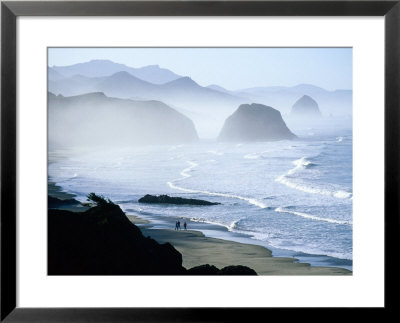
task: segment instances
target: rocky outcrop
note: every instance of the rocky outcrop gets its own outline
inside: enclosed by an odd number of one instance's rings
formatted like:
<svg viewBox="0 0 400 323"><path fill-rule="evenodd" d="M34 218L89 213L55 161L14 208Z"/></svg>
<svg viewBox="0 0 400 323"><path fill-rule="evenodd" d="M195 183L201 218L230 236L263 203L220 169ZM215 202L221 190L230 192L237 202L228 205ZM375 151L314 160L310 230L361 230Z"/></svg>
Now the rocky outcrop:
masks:
<svg viewBox="0 0 400 323"><path fill-rule="evenodd" d="M177 197L171 197L167 195L158 195L160 196L150 195L148 194L138 200L138 202L142 203L161 204L167 204L188 205L204 205L202 206L211 205L218 205L221 203L207 201L198 199L192 199Z"/></svg>
<svg viewBox="0 0 400 323"><path fill-rule="evenodd" d="M48 210L48 275L178 275L185 274L186 270L182 265L182 255L169 243L161 244L150 238L144 236L138 227L131 223L119 207L111 202L100 206L95 206L84 212L73 212L62 210Z"/></svg>
<svg viewBox="0 0 400 323"><path fill-rule="evenodd" d="M242 104L231 116L227 118L221 131L218 138L221 141L272 141L290 139L295 139L296 137L287 127L279 111L268 106L252 103L254 104Z"/></svg>
<svg viewBox="0 0 400 323"><path fill-rule="evenodd" d="M238 265L236 266L227 266L221 269L218 274L221 275L257 275L257 273L252 269L246 266Z"/></svg>
<svg viewBox="0 0 400 323"><path fill-rule="evenodd" d="M292 108L291 112L291 116L302 118L308 118L312 117L313 118L322 116L320 111L317 103L314 99L307 95L305 95L296 101Z"/></svg>
<svg viewBox="0 0 400 323"><path fill-rule="evenodd" d="M52 208L50 209L56 208L74 206L80 206L81 204L80 202L74 199L61 199L50 196L48 196L48 208Z"/></svg>
<svg viewBox="0 0 400 323"><path fill-rule="evenodd" d="M202 265L194 267L188 270L187 273L189 275L216 275L218 274L220 270L216 267L214 265L204 264L206 265Z"/></svg>
<svg viewBox="0 0 400 323"><path fill-rule="evenodd" d="M221 269L219 269L213 265L205 264L207 265L203 265L197 266L192 268L187 271L187 275L257 275L257 273L252 269L248 267L240 265L238 266L227 266Z"/></svg>
<svg viewBox="0 0 400 323"><path fill-rule="evenodd" d="M48 275L55 275L254 275L255 273L252 269L242 266L229 266L220 270L214 266L204 265L187 270L182 265L182 255L169 243L161 244L149 237L145 237L139 228L129 220L119 206L110 201L91 193L92 206L86 212L72 212L66 210L54 209L48 209Z"/></svg>

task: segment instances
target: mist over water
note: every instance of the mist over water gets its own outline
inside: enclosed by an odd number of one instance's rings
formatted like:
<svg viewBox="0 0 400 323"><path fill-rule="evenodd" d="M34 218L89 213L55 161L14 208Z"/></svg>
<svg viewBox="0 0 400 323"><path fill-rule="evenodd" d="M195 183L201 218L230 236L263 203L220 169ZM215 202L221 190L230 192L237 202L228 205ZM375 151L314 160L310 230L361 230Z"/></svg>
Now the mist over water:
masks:
<svg viewBox="0 0 400 323"><path fill-rule="evenodd" d="M285 255L288 250L294 255L307 254L333 257L339 265L351 268L352 252L352 138L350 130L333 131L313 129L313 135L304 135L299 140L255 143L220 143L213 141L202 141L192 144L168 145L82 150L54 151L50 153L49 177L67 191L75 194L82 202L90 191L105 195L118 203L129 214L137 214L143 217L156 215L187 218L196 221L220 224L232 231L246 234L257 242L273 249L276 256ZM138 204L137 200L146 194L163 194L221 202L221 205L204 207Z"/></svg>

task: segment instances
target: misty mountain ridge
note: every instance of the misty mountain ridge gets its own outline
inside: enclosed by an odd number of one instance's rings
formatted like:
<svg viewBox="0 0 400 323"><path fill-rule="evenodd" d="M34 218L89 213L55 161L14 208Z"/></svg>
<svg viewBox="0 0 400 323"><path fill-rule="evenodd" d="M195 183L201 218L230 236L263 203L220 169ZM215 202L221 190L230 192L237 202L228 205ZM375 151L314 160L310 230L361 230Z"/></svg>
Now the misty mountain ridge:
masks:
<svg viewBox="0 0 400 323"><path fill-rule="evenodd" d="M199 87L200 85L198 84L193 80L189 77L185 76L187 77L182 77L180 78L164 84L162 85L166 86L177 85L189 88L195 87Z"/></svg>
<svg viewBox="0 0 400 323"><path fill-rule="evenodd" d="M53 69L54 68L48 67L48 79L51 81L57 81L65 78L65 76Z"/></svg>
<svg viewBox="0 0 400 323"><path fill-rule="evenodd" d="M53 93L68 96L74 96L92 92L101 92L110 97L143 101L148 100L160 101L191 118L195 124L200 136L204 138L216 138L227 117L233 113L238 105L255 102L272 107L280 111L285 118L289 117L293 105L301 96L306 95L313 97L318 103L319 109L323 117L352 117L352 90L345 90L341 89L330 91L311 84L299 84L291 87L285 86L278 86L256 87L233 91L216 84L203 87L187 76L182 77L168 70L171 77L163 78L163 83L156 83L161 81L161 77L156 76L162 69L157 65L151 65L136 69L107 60L91 60L93 61L62 67L49 67L49 75L48 90ZM143 77L147 72L157 78L156 82L150 77ZM105 76L92 76L110 73Z"/></svg>
<svg viewBox="0 0 400 323"><path fill-rule="evenodd" d="M124 64L116 63L110 60L90 60L92 61L66 66L52 66L51 69L67 77L79 74L88 77L102 77L111 75L123 71L127 72L143 80L156 84L162 84L182 77L165 68L162 68L158 65L150 65L138 68L131 67Z"/></svg>
<svg viewBox="0 0 400 323"><path fill-rule="evenodd" d="M49 92L66 96L72 96L81 95L90 92L101 92L110 97L139 100L154 100L161 101L170 106L176 107L177 110L186 111L189 118L193 118L197 129L203 136L216 137L226 117L233 112L234 108L239 104L247 101L246 99L230 95L201 86L189 77L184 77L162 84L154 84L140 79L125 71L120 71L109 76L92 78L77 75L56 81L49 80L48 87Z"/></svg>
<svg viewBox="0 0 400 323"><path fill-rule="evenodd" d="M121 71L105 77L88 77L80 75L76 75L63 79L55 81L49 80L49 91L56 94L61 94L65 96L71 96L78 95L90 92L103 92L109 96L121 98L125 98L140 97L144 99L152 99L164 101L173 104L189 104L194 100L216 100L225 101L238 101L240 98L201 86L194 81L189 77L184 77L162 84L155 84L143 80L125 71ZM186 98L189 93L191 98Z"/></svg>
<svg viewBox="0 0 400 323"><path fill-rule="evenodd" d="M221 86L214 84L210 84L212 85L208 85L207 88L218 91L225 93L232 93L232 91L228 90Z"/></svg>
<svg viewBox="0 0 400 323"><path fill-rule="evenodd" d="M65 97L61 95L57 96L48 92L49 143L50 147L70 147L117 146L177 144L193 142L198 140L198 136L192 120L162 102L152 100L148 101L135 101L127 99L111 98L101 92L91 93L75 96Z"/></svg>

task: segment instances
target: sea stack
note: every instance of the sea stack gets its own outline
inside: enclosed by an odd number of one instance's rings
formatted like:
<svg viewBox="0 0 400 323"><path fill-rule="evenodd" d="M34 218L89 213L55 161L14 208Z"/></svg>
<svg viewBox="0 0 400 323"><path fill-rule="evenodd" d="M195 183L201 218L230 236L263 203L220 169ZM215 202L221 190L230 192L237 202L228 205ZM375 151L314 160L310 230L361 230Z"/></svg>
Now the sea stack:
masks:
<svg viewBox="0 0 400 323"><path fill-rule="evenodd" d="M271 107L260 104L242 104L232 115L227 118L217 140L224 141L266 141L287 140L298 138L289 129L286 125L279 111Z"/></svg>
<svg viewBox="0 0 400 323"><path fill-rule="evenodd" d="M310 118L320 117L321 115L317 102L312 98L309 96L305 95L298 99L293 106L291 111L291 115L297 118L297 117L304 118Z"/></svg>

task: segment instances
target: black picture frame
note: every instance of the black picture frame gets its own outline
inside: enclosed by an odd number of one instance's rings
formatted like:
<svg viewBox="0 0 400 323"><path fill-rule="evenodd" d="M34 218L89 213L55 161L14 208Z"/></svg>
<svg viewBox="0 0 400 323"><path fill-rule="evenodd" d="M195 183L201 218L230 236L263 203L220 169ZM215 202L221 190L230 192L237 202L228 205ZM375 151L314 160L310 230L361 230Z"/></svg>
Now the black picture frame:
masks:
<svg viewBox="0 0 400 323"><path fill-rule="evenodd" d="M385 307L375 309L381 320L383 312L396 311L396 288L399 284L398 274L394 273L395 267L395 256L397 250L400 224L399 217L399 161L400 149L399 145L400 75L400 0L386 1L334 1L330 0L302 1L278 1L274 0L248 1L167 1L2 1L1 6L1 305L1 321L10 322L131 322L163 322L238 321L245 316L247 321L267 319L265 311L274 311L288 318L298 319L299 314L286 308L117 308L17 308L16 255L16 208L17 170L16 141L17 137L16 115L17 111L16 92L16 40L17 35L16 20L19 16L383 16L385 20L385 189ZM325 308L330 318L335 318L337 309ZM307 310L298 308L292 310L301 311ZM353 309L343 309L347 312Z"/></svg>

